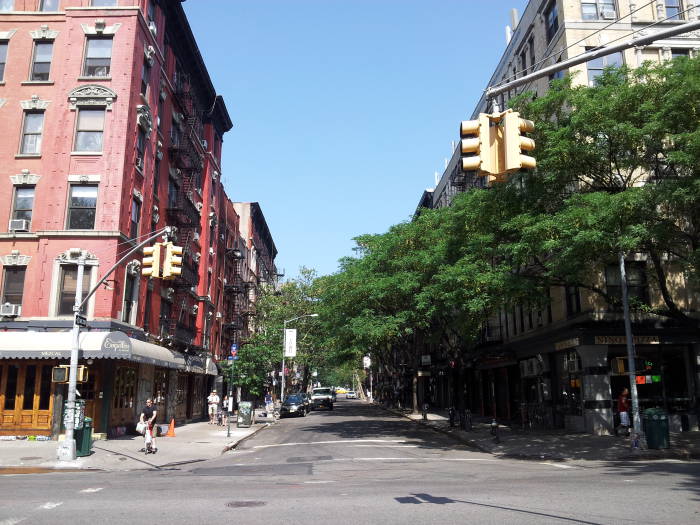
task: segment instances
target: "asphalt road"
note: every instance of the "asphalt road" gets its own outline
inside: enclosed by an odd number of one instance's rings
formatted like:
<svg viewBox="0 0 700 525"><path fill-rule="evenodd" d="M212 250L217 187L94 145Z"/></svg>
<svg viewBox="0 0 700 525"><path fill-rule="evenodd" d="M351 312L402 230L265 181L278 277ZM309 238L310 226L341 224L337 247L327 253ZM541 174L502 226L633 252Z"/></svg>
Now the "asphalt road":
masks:
<svg viewBox="0 0 700 525"><path fill-rule="evenodd" d="M303 418L285 419L241 444L239 448L215 460L153 471L115 472L79 472L0 476L0 525L23 523L115 523L198 523L331 524L335 525L429 523L583 523L587 524L640 523L697 524L700 520L700 463L675 461L615 463L554 463L500 459L463 447L448 437L360 401L338 400L335 411L315 411Z"/></svg>

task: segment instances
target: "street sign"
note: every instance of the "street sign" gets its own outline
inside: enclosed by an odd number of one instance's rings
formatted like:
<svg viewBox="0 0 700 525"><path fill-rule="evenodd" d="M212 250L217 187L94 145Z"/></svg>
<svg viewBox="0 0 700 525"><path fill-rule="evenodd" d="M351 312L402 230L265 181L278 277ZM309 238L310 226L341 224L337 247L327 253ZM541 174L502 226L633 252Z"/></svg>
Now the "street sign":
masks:
<svg viewBox="0 0 700 525"><path fill-rule="evenodd" d="M228 360L230 361L234 360L234 356L228 356Z"/></svg>
<svg viewBox="0 0 700 525"><path fill-rule="evenodd" d="M234 356L234 358L237 354L238 346L239 345L235 343L231 345L230 350L231 356Z"/></svg>
<svg viewBox="0 0 700 525"><path fill-rule="evenodd" d="M87 319L86 317L79 314L75 314L75 322L77 326L82 327L87 327Z"/></svg>
<svg viewBox="0 0 700 525"><path fill-rule="evenodd" d="M285 329L284 340L284 357L295 357L297 348L296 347L296 343L297 339L296 337L297 333L296 329Z"/></svg>
<svg viewBox="0 0 700 525"><path fill-rule="evenodd" d="M238 360L240 356L236 355L230 357L232 358L230 359L234 360Z"/></svg>

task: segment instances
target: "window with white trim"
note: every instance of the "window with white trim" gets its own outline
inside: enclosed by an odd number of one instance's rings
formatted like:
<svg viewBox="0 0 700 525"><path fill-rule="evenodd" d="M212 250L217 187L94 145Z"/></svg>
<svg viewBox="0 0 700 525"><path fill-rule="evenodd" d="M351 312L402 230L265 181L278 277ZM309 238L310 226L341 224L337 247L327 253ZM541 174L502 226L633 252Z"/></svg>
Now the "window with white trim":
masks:
<svg viewBox="0 0 700 525"><path fill-rule="evenodd" d="M33 155L39 155L41 151L42 135L43 131L44 115L44 111L25 111L24 116L23 129L20 150L20 154Z"/></svg>
<svg viewBox="0 0 700 525"><path fill-rule="evenodd" d="M31 221L32 217L33 206L35 191L35 186L16 186L13 204L12 219L15 220L24 220Z"/></svg>
<svg viewBox="0 0 700 525"><path fill-rule="evenodd" d="M140 200L136 197L132 197L132 202L130 218L130 238L134 239L138 237L139 229L139 225L141 214L141 209L142 205Z"/></svg>
<svg viewBox="0 0 700 525"><path fill-rule="evenodd" d="M88 185L76 184L70 186L69 206L68 210L67 229L94 229L96 210L96 206L98 187L95 185Z"/></svg>
<svg viewBox="0 0 700 525"><path fill-rule="evenodd" d="M60 0L41 0L39 8L40 11L45 11L49 12L58 11L59 7Z"/></svg>
<svg viewBox="0 0 700 525"><path fill-rule="evenodd" d="M614 20L617 16L615 0L582 0L581 4L582 20L597 20L601 19L606 20Z"/></svg>
<svg viewBox="0 0 700 525"><path fill-rule="evenodd" d="M31 72L30 77L30 81L49 81L49 79L53 49L53 41L35 41Z"/></svg>
<svg viewBox="0 0 700 525"><path fill-rule="evenodd" d="M665 8L666 18L672 20L681 20L685 19L683 11L683 6L681 0L665 0L664 4Z"/></svg>
<svg viewBox="0 0 700 525"><path fill-rule="evenodd" d="M6 64L8 47L8 41L0 41L0 82L4 80L4 73Z"/></svg>
<svg viewBox="0 0 700 525"><path fill-rule="evenodd" d="M91 6L94 7L108 7L117 6L118 4L118 0L91 0Z"/></svg>
<svg viewBox="0 0 700 525"><path fill-rule="evenodd" d="M75 297L77 289L78 265L63 264L60 268L59 294L58 296L57 315L62 316L72 315L75 302ZM81 300L84 300L90 290L91 272L91 266L85 266L83 274Z"/></svg>
<svg viewBox="0 0 700 525"><path fill-rule="evenodd" d="M83 76L94 77L109 77L110 73L113 42L113 38L95 37L87 37L86 44L85 57L83 71Z"/></svg>
<svg viewBox="0 0 700 525"><path fill-rule="evenodd" d="M23 298L23 292L26 270L26 266L4 266L3 273L3 283L1 304L11 303L12 304L21 305Z"/></svg>
<svg viewBox="0 0 700 525"><path fill-rule="evenodd" d="M6 12L13 11L14 9L14 0L0 0L0 12Z"/></svg>
<svg viewBox="0 0 700 525"><path fill-rule="evenodd" d="M105 109L79 108L77 114L77 118L75 142L74 151L83 152L101 152L103 147L103 137L105 117Z"/></svg>

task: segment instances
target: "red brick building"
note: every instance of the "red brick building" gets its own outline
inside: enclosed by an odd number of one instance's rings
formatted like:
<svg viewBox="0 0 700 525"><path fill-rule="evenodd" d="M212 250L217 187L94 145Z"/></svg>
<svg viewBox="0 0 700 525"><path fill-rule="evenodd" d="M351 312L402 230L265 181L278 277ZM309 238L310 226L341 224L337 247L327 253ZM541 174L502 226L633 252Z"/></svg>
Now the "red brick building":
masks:
<svg viewBox="0 0 700 525"><path fill-rule="evenodd" d="M79 256L87 259L83 293L87 292L114 263L150 233L168 225L178 228L176 244L184 247L182 276L170 282L141 277L141 254L137 254L111 276L87 303L88 326L81 341L81 363L88 366L89 378L79 389L97 433L117 434L132 425L146 397L154 397L163 422L192 420L204 416L206 394L217 372L215 359L246 331L227 292L242 275L233 270L251 257L249 240L240 238L240 219L220 182L223 135L233 126L222 98L216 94L179 1L153 0L0 0L0 125L5 132L0 147L0 304L0 434L59 434L65 386L51 382L51 369L69 357L69 338Z"/></svg>

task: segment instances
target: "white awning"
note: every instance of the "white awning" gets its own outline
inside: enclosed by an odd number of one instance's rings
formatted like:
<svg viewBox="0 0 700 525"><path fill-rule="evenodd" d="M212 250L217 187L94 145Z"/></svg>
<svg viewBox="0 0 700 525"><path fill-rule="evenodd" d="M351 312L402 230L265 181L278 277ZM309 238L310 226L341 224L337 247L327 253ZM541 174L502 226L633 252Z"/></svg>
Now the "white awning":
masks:
<svg viewBox="0 0 700 525"><path fill-rule="evenodd" d="M93 332L80 332L79 343L79 357L83 359L120 359L151 364L163 367L186 370L185 358L169 349L161 346L131 338L122 332ZM0 358L39 359L70 359L72 343L71 332L54 332L18 331L0 333Z"/></svg>

